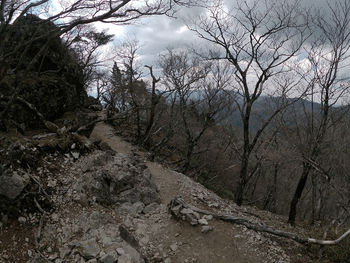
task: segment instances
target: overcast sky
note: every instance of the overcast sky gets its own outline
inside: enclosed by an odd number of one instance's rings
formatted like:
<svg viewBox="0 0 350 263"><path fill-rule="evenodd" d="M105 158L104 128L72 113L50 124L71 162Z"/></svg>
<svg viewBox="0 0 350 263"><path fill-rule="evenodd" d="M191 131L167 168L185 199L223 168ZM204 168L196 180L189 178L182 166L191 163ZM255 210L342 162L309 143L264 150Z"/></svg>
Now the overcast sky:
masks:
<svg viewBox="0 0 350 263"><path fill-rule="evenodd" d="M117 45L127 39L137 39L141 47L139 51L140 58L143 64L154 65L158 57L159 53L169 48L175 48L190 47L197 43L197 45L199 40L194 33L188 30L184 20L189 17L197 17L204 10L197 8L187 8L185 7L180 9L176 15L176 18L172 18L165 16L155 16L141 19L135 25L116 26L108 24L109 25L103 25L99 24L97 28L104 28L108 30L108 32L115 35L114 44Z"/></svg>
<svg viewBox="0 0 350 263"><path fill-rule="evenodd" d="M98 28L103 28L108 29L108 32L115 35L115 43L117 44L128 38L136 38L139 42L141 46L139 53L142 64L155 65L159 54L167 48L198 47L203 46L203 42L195 34L195 33L188 30L185 21L189 18L195 19L204 12L204 9L198 7L194 8L183 7L176 13L177 18L172 18L165 16L155 16L141 19L136 25L115 26L110 24L102 25L98 25ZM326 0L301 0L301 5L307 7L313 5L317 7L325 7ZM332 0L335 2L339 0Z"/></svg>
<svg viewBox="0 0 350 263"><path fill-rule="evenodd" d="M108 29L108 32L115 35L115 43L121 43L124 39L136 38L139 42L142 48L139 50L140 60L140 66L149 65L156 66L160 53L168 48L184 48L188 47L197 49L205 47L206 43L198 38L195 33L187 29L186 22L190 19L196 20L200 15L204 14L205 10L201 8L190 8L182 7L177 14L177 18L172 18L165 16L155 16L142 19L137 24L133 25L116 26L109 24L102 27ZM327 0L299 0L301 1L300 5L303 9L311 7L316 8L323 8L325 13L327 9ZM304 61L309 65L306 56L302 54L297 58ZM346 0L329 0L331 4ZM269 0L272 1L281 1L279 0ZM233 0L225 0L230 2Z"/></svg>

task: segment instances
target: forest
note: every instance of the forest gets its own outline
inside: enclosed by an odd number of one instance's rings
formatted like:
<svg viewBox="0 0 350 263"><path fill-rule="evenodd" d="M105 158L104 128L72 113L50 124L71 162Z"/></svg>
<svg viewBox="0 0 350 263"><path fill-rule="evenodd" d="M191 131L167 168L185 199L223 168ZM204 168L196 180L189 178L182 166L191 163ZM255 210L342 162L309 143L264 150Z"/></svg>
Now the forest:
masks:
<svg viewBox="0 0 350 263"><path fill-rule="evenodd" d="M126 0L110 1L60 1L60 7L53 7L51 1L4 1L0 2L0 129L7 132L14 128L25 134L32 129L50 128L53 121L67 111L81 107L94 96L107 112L108 122L115 127L116 133L147 151L149 160L156 160L194 179L224 198L233 199L237 205L248 205L289 217L287 222L293 226L299 221L312 225L323 225L335 231L346 228L350 222L350 132L349 92L350 88L349 60L350 38L350 3L344 0L330 1L322 7L315 4L305 9L300 1L224 1L158 0L141 3ZM203 15L191 17L184 22L190 32L204 44L201 48L187 47L169 48L160 52L151 64L144 65L140 54L141 44L136 36L115 47L113 57L105 53L106 47L113 45L114 35L94 26L95 22L122 26L134 23L149 16L168 16L175 19L179 9L194 7L206 9Z"/></svg>

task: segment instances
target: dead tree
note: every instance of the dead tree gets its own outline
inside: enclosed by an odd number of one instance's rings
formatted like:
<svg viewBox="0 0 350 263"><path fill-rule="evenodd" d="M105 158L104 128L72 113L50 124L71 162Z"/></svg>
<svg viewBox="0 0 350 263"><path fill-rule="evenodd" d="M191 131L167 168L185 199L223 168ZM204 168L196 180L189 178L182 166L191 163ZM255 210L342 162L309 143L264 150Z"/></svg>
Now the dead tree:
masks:
<svg viewBox="0 0 350 263"><path fill-rule="evenodd" d="M149 142L155 122L156 112L156 108L159 102L162 95L161 94L157 94L156 85L160 80L160 78L155 77L154 73L153 72L153 67L147 65L144 67L148 68L152 79L151 90L151 99L149 108L149 114L145 131L143 135L143 140L142 144L147 148L149 148Z"/></svg>
<svg viewBox="0 0 350 263"><path fill-rule="evenodd" d="M311 109L302 111L302 116L303 124L296 119L297 129L296 134L300 143L298 148L302 157L302 171L290 205L289 217L288 222L294 226L297 212L297 206L302 195L309 176L314 169L314 165L322 153L323 144L326 140L329 129L335 125L343 115L332 110L343 97L345 93L349 90L349 85L344 83L349 78L341 74L341 70L348 62L350 43L350 3L346 0L333 5L329 3L325 11L329 11L329 15L322 13L318 13L312 17L312 28L318 34L309 48L305 47L308 56L305 62L309 66L309 71L304 80L309 89L311 102ZM314 102L320 103L320 108L314 108ZM302 125L306 122L306 126Z"/></svg>
<svg viewBox="0 0 350 263"><path fill-rule="evenodd" d="M240 169L239 180L235 189L235 200L238 205L242 204L249 173L251 156L264 131L278 114L288 105L284 104L274 110L260 125L256 132L252 132L251 117L254 106L262 95L268 93L271 86L276 78L291 71L287 63L296 56L307 37L304 18L299 12L298 1L283 1L278 3L267 1L242 2L236 1L227 7L223 1L216 1L213 5L206 7L209 14L201 17L188 26L201 38L214 46L220 51L210 59L225 60L232 66L235 78L230 87L240 96L236 101L236 105L239 111L242 125L242 145L240 149ZM295 87L295 83L282 88L278 96L285 97L291 92L290 88Z"/></svg>
<svg viewBox="0 0 350 263"><path fill-rule="evenodd" d="M181 121L181 125L178 131L184 134L185 140L183 152L178 163L181 163L181 171L185 173L190 169L191 160L198 150L196 150L201 139L207 130L217 122L224 114L224 109L228 109L228 101L227 96L224 91L230 77L227 73L225 68L217 63L215 65L191 56L188 52L176 52L168 49L168 53L162 57L161 66L164 76L164 83L174 100Z"/></svg>

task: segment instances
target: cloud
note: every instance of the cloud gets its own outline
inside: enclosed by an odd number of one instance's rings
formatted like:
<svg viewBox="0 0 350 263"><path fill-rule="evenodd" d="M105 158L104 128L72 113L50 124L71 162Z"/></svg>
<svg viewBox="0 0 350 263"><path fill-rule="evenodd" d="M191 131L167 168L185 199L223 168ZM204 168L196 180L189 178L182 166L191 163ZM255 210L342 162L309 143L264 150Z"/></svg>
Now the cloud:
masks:
<svg viewBox="0 0 350 263"><path fill-rule="evenodd" d="M168 48L180 48L193 47L197 48L206 44L204 41L198 38L195 33L187 29L186 22L190 18L195 21L202 15L206 14L205 8L195 7L182 7L179 10L175 18L164 16L156 16L144 18L140 20L134 25L117 26L110 24L99 23L95 26L100 29L107 29L108 33L115 34L115 42L119 43L128 38L134 38L138 39L141 46L139 53L143 64L155 65L159 54ZM327 0L316 0L312 1L308 0L301 0L300 4L303 9L309 8L313 6L313 8L323 8L327 7Z"/></svg>

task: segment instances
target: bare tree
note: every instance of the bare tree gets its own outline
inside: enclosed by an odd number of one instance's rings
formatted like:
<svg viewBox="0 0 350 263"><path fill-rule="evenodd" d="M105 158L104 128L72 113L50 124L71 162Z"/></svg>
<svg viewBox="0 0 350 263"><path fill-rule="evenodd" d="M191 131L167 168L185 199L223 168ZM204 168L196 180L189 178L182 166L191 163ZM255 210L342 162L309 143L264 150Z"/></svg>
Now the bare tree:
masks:
<svg viewBox="0 0 350 263"><path fill-rule="evenodd" d="M243 203L243 197L250 171L250 161L252 154L264 131L272 121L287 105L281 105L265 118L255 133L251 129L251 117L254 106L262 94L266 94L279 76L291 70L288 64L297 54L306 38L304 23L304 18L299 12L298 1L260 1L246 2L236 1L230 5L225 5L223 1L215 1L215 4L208 7L208 14L193 23L190 27L201 38L207 41L217 48L218 55L212 56L212 59L224 60L230 63L233 69L235 78L232 84L232 88L240 96L236 101L236 105L240 113L242 128L243 146L239 149L241 162L239 180L235 190L235 200L239 206ZM297 81L295 80L281 87L279 94L274 94L285 98L295 86Z"/></svg>
<svg viewBox="0 0 350 263"><path fill-rule="evenodd" d="M153 71L153 67L151 66L146 65L145 67L149 69L150 75L152 79L151 90L151 99L149 109L149 114L147 120L146 128L145 131L143 135L143 140L142 144L147 148L149 148L149 143L153 128L155 127L156 111L157 105L159 104L162 94L157 94L156 86L157 84L160 80L160 78L155 76Z"/></svg>
<svg viewBox="0 0 350 263"><path fill-rule="evenodd" d="M321 171L324 176L327 170L318 165L318 159L324 150L323 146L327 139L327 133L345 115L335 108L335 107L349 90L348 77L345 76L343 71L348 62L350 43L350 3L347 1L341 1L334 4L329 3L326 9L313 16L312 25L312 29L316 32L314 39L310 45L305 47L308 56L306 60L310 69L306 76L305 83L309 86L311 101L311 108L302 110L302 119L304 123L300 123L297 118L294 120L296 123L300 154L302 158L302 171L290 205L289 218L288 222L294 226L297 210L297 206L301 197L307 181L312 171ZM320 106L315 108L313 102L319 102ZM322 12L329 11L329 14Z"/></svg>
<svg viewBox="0 0 350 263"><path fill-rule="evenodd" d="M98 101L102 100L102 98L105 92L109 82L108 79L108 74L107 72L102 70L100 71L97 70L94 75L94 77L93 79L95 83L96 89L96 97Z"/></svg>
<svg viewBox="0 0 350 263"><path fill-rule="evenodd" d="M92 89L92 83L102 79L101 78L100 69L106 61L114 59L108 55L103 58L100 49L104 46L111 42L114 36L115 35L108 34L104 31L98 32L93 26L89 25L79 25L73 30L67 34L64 35L65 44L73 50L83 72L85 90Z"/></svg>
<svg viewBox="0 0 350 263"><path fill-rule="evenodd" d="M199 58L193 57L186 51L179 51L169 50L162 58L160 63L164 76L164 84L169 92L169 96L173 97L173 101L180 116L180 132L186 138L184 143L185 147L184 152L178 162L182 164L181 172L188 172L192 158L199 153L198 144L207 130L226 116L224 112L229 110L229 97L225 92L228 83L230 78L227 65L220 65L220 63L211 63L199 60Z"/></svg>

